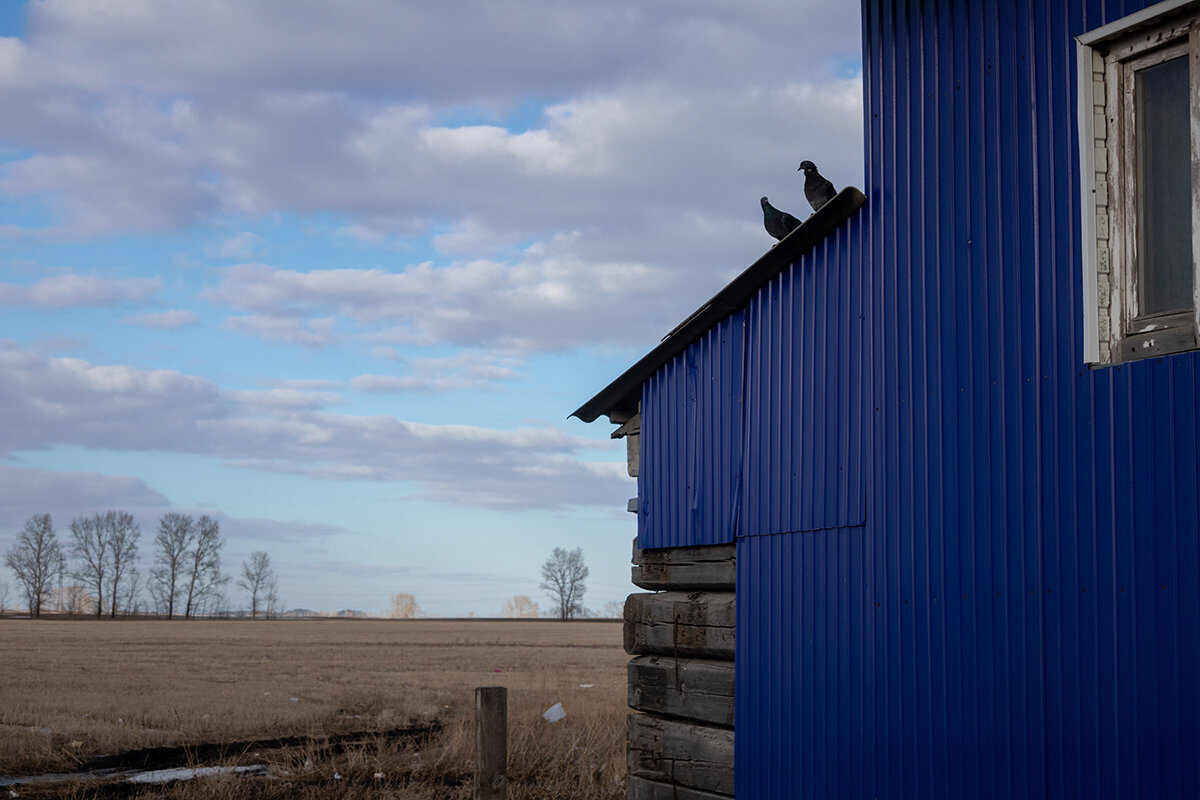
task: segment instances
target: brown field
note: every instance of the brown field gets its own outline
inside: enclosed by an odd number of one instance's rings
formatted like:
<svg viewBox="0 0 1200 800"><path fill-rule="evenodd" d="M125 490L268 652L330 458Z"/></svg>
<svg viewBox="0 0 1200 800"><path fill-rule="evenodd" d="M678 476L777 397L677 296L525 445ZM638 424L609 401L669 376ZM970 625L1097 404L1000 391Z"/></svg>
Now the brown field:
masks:
<svg viewBox="0 0 1200 800"><path fill-rule="evenodd" d="M509 798L616 798L624 796L625 657L619 622L418 621L350 620L276 621L119 621L0 620L0 778L117 768L118 775L54 784L25 783L16 787L21 797L175 797L470 798L474 687L495 685L509 688ZM266 764L269 777L224 776L141 788L122 780L129 771L146 768ZM551 725L540 714L558 701L566 708L567 718Z"/></svg>

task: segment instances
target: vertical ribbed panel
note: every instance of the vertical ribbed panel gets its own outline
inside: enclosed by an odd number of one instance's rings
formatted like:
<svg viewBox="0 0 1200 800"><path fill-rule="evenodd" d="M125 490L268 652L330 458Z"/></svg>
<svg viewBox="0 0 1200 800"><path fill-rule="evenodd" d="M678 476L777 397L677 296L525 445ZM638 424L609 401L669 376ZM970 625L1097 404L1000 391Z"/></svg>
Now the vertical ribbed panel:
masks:
<svg viewBox="0 0 1200 800"><path fill-rule="evenodd" d="M865 496L863 483L864 369L862 236L863 214L858 214L762 288L752 300L747 311L746 428L742 535L758 535L860 525L865 521Z"/></svg>
<svg viewBox="0 0 1200 800"><path fill-rule="evenodd" d="M878 792L879 745L874 734L879 722L875 709L877 658L871 654L878 618L874 612L871 549L860 528L841 528L823 532L739 538L737 552L736 750L736 796L755 798L867 798L890 796Z"/></svg>
<svg viewBox="0 0 1200 800"><path fill-rule="evenodd" d="M863 5L867 204L861 224L867 344L863 370L866 527L757 536L785 529L807 513L789 496L776 508L747 508L738 550L737 795L758 798L1127 798L1196 796L1200 778L1200 381L1195 353L1092 371L1083 366L1073 37L1152 4L1147 0L865 0ZM755 308L794 315L778 324L841 331L845 320L806 316L809 306L782 307L782 278L751 306L747 380L756 409L781 404L780 436L795 436L806 400L787 387L821 382L815 369L797 385L779 341L755 335ZM757 386L754 375L774 362L777 383ZM764 456L749 444L763 435L748 419L747 457ZM849 307L826 303L820 314L850 314ZM747 469L787 470L781 460Z"/></svg>
<svg viewBox="0 0 1200 800"><path fill-rule="evenodd" d="M652 376L642 387L642 419L638 481L639 502L638 525L639 546L654 548L731 543L735 538L742 448L742 405L745 328L745 311L740 311L725 319Z"/></svg>

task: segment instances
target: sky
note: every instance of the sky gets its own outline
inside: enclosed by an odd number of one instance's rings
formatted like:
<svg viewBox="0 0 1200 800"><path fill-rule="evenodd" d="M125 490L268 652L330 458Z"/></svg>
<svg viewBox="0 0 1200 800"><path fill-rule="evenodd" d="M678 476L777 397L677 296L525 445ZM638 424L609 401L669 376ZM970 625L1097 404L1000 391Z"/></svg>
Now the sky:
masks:
<svg viewBox="0 0 1200 800"><path fill-rule="evenodd" d="M381 611L395 592L410 592L430 616L497 615L506 599L523 593L548 608L539 569L555 547L581 548L590 573L584 605L597 611L629 594L629 556L637 522L625 505L638 491L605 417L589 425L569 416L773 244L762 226L759 196L803 218L802 159L812 159L837 186L862 185L861 51L857 3L825 0L732 4L718 0L570 2L495 0L425 3L396 0L0 0L0 551L7 550L26 518L49 512L62 539L73 516L110 509L133 512L141 526L141 572L149 570L157 521L167 511L214 516L227 540L222 565L233 574L253 550L270 553L286 608ZM235 587L229 605L246 605Z"/></svg>

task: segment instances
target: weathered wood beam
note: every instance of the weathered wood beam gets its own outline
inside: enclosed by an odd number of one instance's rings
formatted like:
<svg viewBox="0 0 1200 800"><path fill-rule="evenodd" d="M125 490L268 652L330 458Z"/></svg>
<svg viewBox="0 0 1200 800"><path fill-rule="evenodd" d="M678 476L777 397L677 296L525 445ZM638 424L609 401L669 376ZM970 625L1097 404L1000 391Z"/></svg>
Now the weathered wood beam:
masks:
<svg viewBox="0 0 1200 800"><path fill-rule="evenodd" d="M628 596L624 610L624 644L626 652L632 655L654 654L727 660L733 660L736 615L735 594L731 592L707 593L662 592L655 594L633 594Z"/></svg>
<svg viewBox="0 0 1200 800"><path fill-rule="evenodd" d="M657 549L639 549L635 538L632 559L632 582L642 588L652 590L676 590L734 591L736 580L736 545L701 546Z"/></svg>
<svg viewBox="0 0 1200 800"><path fill-rule="evenodd" d="M627 765L629 776L727 795L734 793L734 734L732 730L696 725L645 714L631 714L627 720Z"/></svg>
<svg viewBox="0 0 1200 800"><path fill-rule="evenodd" d="M730 662L673 658L668 656L639 656L628 662L628 703L630 707L642 711L732 728L734 724L734 664Z"/></svg>
<svg viewBox="0 0 1200 800"><path fill-rule="evenodd" d="M647 780L637 776L628 776L627 781L627 800L728 800L732 795L719 794Z"/></svg>
<svg viewBox="0 0 1200 800"><path fill-rule="evenodd" d="M639 412L611 434L612 439L626 438L627 450L627 471L630 477L637 478L638 470L640 443L640 426L641 418Z"/></svg>

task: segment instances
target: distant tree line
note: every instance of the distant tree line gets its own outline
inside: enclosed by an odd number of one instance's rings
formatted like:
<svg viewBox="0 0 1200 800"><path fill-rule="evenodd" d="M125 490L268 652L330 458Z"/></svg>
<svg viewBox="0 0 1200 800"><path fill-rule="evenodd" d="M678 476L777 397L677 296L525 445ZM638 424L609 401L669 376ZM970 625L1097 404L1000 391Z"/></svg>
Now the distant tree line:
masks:
<svg viewBox="0 0 1200 800"><path fill-rule="evenodd" d="M172 511L161 516L154 540L153 562L145 580L136 568L142 530L131 514L117 510L79 515L70 521L66 542L60 542L50 514L39 514L28 519L3 557L3 563L13 573L30 615L36 618L51 610L73 614L93 613L98 617L145 612L142 604L148 595L152 612L172 619L227 612L224 590L231 580L221 569L221 552L225 544L217 521L205 514L198 518ZM279 615L280 611L276 576L267 553L258 550L244 564L238 586L247 591L252 617ZM5 610L8 588L6 583L0 591L0 611Z"/></svg>

